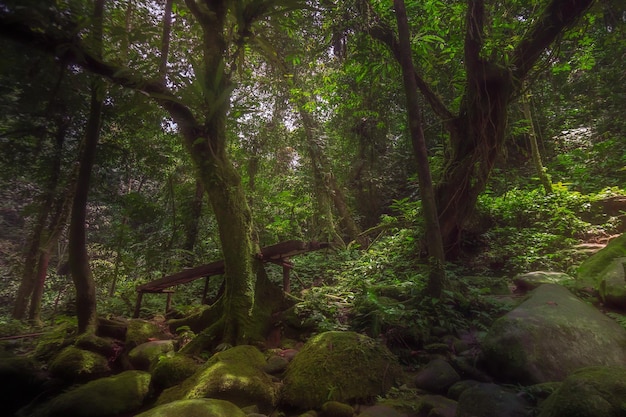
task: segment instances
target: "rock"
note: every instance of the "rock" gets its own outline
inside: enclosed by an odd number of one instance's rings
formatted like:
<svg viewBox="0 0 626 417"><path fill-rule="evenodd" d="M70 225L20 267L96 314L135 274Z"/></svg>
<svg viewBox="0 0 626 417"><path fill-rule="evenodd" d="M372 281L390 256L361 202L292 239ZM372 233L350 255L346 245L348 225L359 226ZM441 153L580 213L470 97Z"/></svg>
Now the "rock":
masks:
<svg viewBox="0 0 626 417"><path fill-rule="evenodd" d="M434 359L418 372L415 379L415 383L416 387L434 393L445 393L449 387L460 380L460 376L450 364L444 360L440 359Z"/></svg>
<svg viewBox="0 0 626 417"><path fill-rule="evenodd" d="M599 277L600 285L599 294L603 302L607 305L621 310L626 312L626 257L621 257L613 260L602 272Z"/></svg>
<svg viewBox="0 0 626 417"><path fill-rule="evenodd" d="M350 403L363 401L386 393L400 376L400 368L395 358L386 347L366 336L353 332L332 331L319 334L309 339L302 349L290 363L285 374L283 392L283 402L304 409L320 408L326 401L332 400Z"/></svg>
<svg viewBox="0 0 626 417"><path fill-rule="evenodd" d="M516 275L513 280L513 281L518 291L525 292L531 291L544 284L559 284L563 285L565 283L573 282L574 278L564 273L558 272L537 271Z"/></svg>
<svg viewBox="0 0 626 417"><path fill-rule="evenodd" d="M13 413L33 400L36 396L40 394L45 381L43 374L39 371L36 364L31 360L27 358L19 356L9 355L0 358L0 381L2 381L2 389L0 389L0 402L3 412L7 415L13 415Z"/></svg>
<svg viewBox="0 0 626 417"><path fill-rule="evenodd" d="M570 375L552 395L541 405L539 417L623 417L626 412L626 368L612 367L590 367L581 369Z"/></svg>
<svg viewBox="0 0 626 417"><path fill-rule="evenodd" d="M418 411L419 415L431 417L456 417L457 402L443 396L437 395L428 395L423 397L422 396Z"/></svg>
<svg viewBox="0 0 626 417"><path fill-rule="evenodd" d="M54 376L70 382L83 382L103 377L109 374L111 370L109 366L107 358L97 353L81 349L74 346L68 346L59 353L52 361L49 366L49 373Z"/></svg>
<svg viewBox="0 0 626 417"><path fill-rule="evenodd" d="M349 405L341 402L335 401L328 401L322 405L320 417L352 417L354 413L354 409Z"/></svg>
<svg viewBox="0 0 626 417"><path fill-rule="evenodd" d="M92 381L59 395L41 406L30 417L52 417L61 416L84 417L112 417L124 413L128 413L140 408L149 391L150 383L150 374L142 371L126 371L117 375Z"/></svg>
<svg viewBox="0 0 626 417"><path fill-rule="evenodd" d="M149 341L169 338L159 326L149 321L138 319L131 319L128 323L125 340L126 349L129 350L139 345Z"/></svg>
<svg viewBox="0 0 626 417"><path fill-rule="evenodd" d="M225 400L202 398L197 399L191 399L175 401L167 404L160 405L140 414L135 417L180 417L184 416L203 417L246 417L246 414L239 408L233 404Z"/></svg>
<svg viewBox="0 0 626 417"><path fill-rule="evenodd" d="M152 383L156 388L161 389L172 387L181 383L186 379L193 375L197 371L200 366L194 359L182 354L174 354L171 356L161 356L152 368L151 372L152 376Z"/></svg>
<svg viewBox="0 0 626 417"><path fill-rule="evenodd" d="M460 396L464 391L481 383L480 381L470 380L461 380L450 387L447 394L447 397L453 400L459 400Z"/></svg>
<svg viewBox="0 0 626 417"><path fill-rule="evenodd" d="M130 362L135 369L144 370L149 370L153 364L157 362L161 356L174 351L174 342L171 340L157 340L155 341L146 342L137 346L130 351L128 355Z"/></svg>
<svg viewBox="0 0 626 417"><path fill-rule="evenodd" d="M530 405L524 400L514 393L505 390L501 387L495 384L487 383L481 383L469 388L462 393L458 401L456 417L527 417Z"/></svg>
<svg viewBox="0 0 626 417"><path fill-rule="evenodd" d="M359 415L359 417L407 417L407 415L391 407L383 405L373 405L375 406L368 407L363 411Z"/></svg>
<svg viewBox="0 0 626 417"><path fill-rule="evenodd" d="M258 405L260 411L265 412L270 410L276 405L278 397L278 388L267 374L262 371L266 363L263 354L253 346L241 345L215 354L190 377L181 384L167 389L159 396L157 404L163 404L177 400L207 397L230 401L238 407L244 407L252 405Z"/></svg>
<svg viewBox="0 0 626 417"><path fill-rule="evenodd" d="M505 381L530 385L543 382L561 381L572 372L582 367L598 365L615 366L626 366L626 330L591 306L579 300L564 288L553 284L544 284L534 291L521 305L494 322L483 341L482 350L483 360L492 374Z"/></svg>
<svg viewBox="0 0 626 417"><path fill-rule="evenodd" d="M626 310L626 278L624 270L624 265L626 262L626 233L610 241L606 247L590 257L579 266L577 273L576 287L581 289L588 288L592 288L600 294L604 302L614 307Z"/></svg>
<svg viewBox="0 0 626 417"><path fill-rule="evenodd" d="M288 359L282 356L275 355L268 358L266 364L263 369L266 373L274 375L275 374L280 374L286 370L289 363Z"/></svg>

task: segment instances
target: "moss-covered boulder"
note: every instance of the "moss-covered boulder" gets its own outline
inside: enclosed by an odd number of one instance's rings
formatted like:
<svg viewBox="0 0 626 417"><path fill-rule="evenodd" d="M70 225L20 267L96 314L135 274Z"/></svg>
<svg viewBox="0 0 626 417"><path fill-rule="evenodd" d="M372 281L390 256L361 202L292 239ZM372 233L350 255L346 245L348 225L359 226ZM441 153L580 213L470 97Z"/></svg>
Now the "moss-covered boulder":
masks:
<svg viewBox="0 0 626 417"><path fill-rule="evenodd" d="M60 378L69 382L82 382L99 378L108 375L111 371L107 358L97 353L78 348L74 346L68 346L59 353L52 361L49 366L49 371L52 376Z"/></svg>
<svg viewBox="0 0 626 417"><path fill-rule="evenodd" d="M106 357L113 357L120 348L117 342L113 339L98 336L92 333L86 333L77 337L74 345L80 349L87 350L100 354Z"/></svg>
<svg viewBox="0 0 626 417"><path fill-rule="evenodd" d="M562 285L566 284L573 283L574 278L565 273L548 271L534 271L531 272L520 274L514 277L513 281L518 291L527 292L535 289L544 284L558 284Z"/></svg>
<svg viewBox="0 0 626 417"><path fill-rule="evenodd" d="M527 417L529 411L530 405L516 393L508 391L495 384L489 383L480 383L469 388L462 393L458 401L455 417Z"/></svg>
<svg viewBox="0 0 626 417"><path fill-rule="evenodd" d="M128 354L128 358L134 369L143 370L149 370L153 364L156 364L160 357L175 350L174 343L172 340L157 340L155 341L145 342L132 349Z"/></svg>
<svg viewBox="0 0 626 417"><path fill-rule="evenodd" d="M608 245L590 257L579 266L577 274L576 286L582 288L593 288L600 294L604 302L617 308L626 310L626 278L624 270L624 264L626 264L626 233L610 241Z"/></svg>
<svg viewBox="0 0 626 417"><path fill-rule="evenodd" d="M271 410L277 403L278 397L278 387L266 373L262 370L266 363L264 355L256 348L252 346L243 345L234 347L228 350L215 354L190 377L181 384L167 389L159 396L157 404L163 404L182 399L207 398L213 398L227 400L240 407L257 405L262 412Z"/></svg>
<svg viewBox="0 0 626 417"><path fill-rule="evenodd" d="M193 417L246 417L246 415L240 408L229 402L224 400L203 398L201 399L192 399L175 401L167 404L160 405L136 416L137 417L180 417L184 416Z"/></svg>
<svg viewBox="0 0 626 417"><path fill-rule="evenodd" d="M152 384L158 389L163 389L175 386L181 383L186 379L192 376L197 371L200 366L193 358L182 354L172 354L174 355L161 356L152 368Z"/></svg>
<svg viewBox="0 0 626 417"><path fill-rule="evenodd" d="M142 371L127 371L117 375L92 381L64 393L56 397L35 410L31 417L109 417L131 412L140 408L149 392L150 380L150 374Z"/></svg>
<svg viewBox="0 0 626 417"><path fill-rule="evenodd" d="M0 385L3 387L0 390L0 404L2 404L2 414L11 415L20 408L27 404L40 394L45 381L44 376L39 370L37 364L28 358L10 354L4 355L0 359Z"/></svg>
<svg viewBox="0 0 626 417"><path fill-rule="evenodd" d="M290 363L285 375L283 393L283 401L288 404L305 409L320 408L326 401L331 400L350 403L367 400L379 395L384 395L400 376L400 370L395 357L388 349L367 336L352 332L340 332L334 331L320 334L312 337Z"/></svg>
<svg viewBox="0 0 626 417"><path fill-rule="evenodd" d="M599 365L616 366L626 366L626 330L591 306L581 301L564 288L553 284L544 284L530 294L528 299L506 315L495 321L482 343L482 353L484 362L492 374L506 381L531 385L537 383L563 380L572 372L582 367Z"/></svg>
<svg viewBox="0 0 626 417"><path fill-rule="evenodd" d="M460 380L460 376L449 363L442 359L434 359L419 371L415 379L415 386L418 388L435 393L440 393L445 394L451 386Z"/></svg>
<svg viewBox="0 0 626 417"><path fill-rule="evenodd" d="M141 344L149 341L169 338L163 329L159 325L145 320L137 319L129 320L125 338L126 349L129 350Z"/></svg>
<svg viewBox="0 0 626 417"><path fill-rule="evenodd" d="M626 416L626 368L614 367L590 367L578 370L569 376L561 385L541 406L539 417L621 417Z"/></svg>

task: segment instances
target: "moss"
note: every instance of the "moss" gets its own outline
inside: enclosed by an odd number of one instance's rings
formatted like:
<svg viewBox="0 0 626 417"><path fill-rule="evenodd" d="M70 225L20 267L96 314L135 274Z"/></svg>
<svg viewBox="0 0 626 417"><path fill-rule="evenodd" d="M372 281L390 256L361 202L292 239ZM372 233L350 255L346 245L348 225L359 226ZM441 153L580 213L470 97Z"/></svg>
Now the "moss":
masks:
<svg viewBox="0 0 626 417"><path fill-rule="evenodd" d="M161 356L174 351L174 343L170 340L158 340L156 341L146 342L134 348L129 352L128 357L131 363L135 369L145 370L149 370L151 366L157 362Z"/></svg>
<svg viewBox="0 0 626 417"><path fill-rule="evenodd" d="M369 337L352 332L326 332L311 338L290 364L285 375L283 394L283 398L286 403L306 409L318 408L328 400L345 402L366 401L378 395L384 395L400 375L400 370L395 358L388 350Z"/></svg>
<svg viewBox="0 0 626 417"><path fill-rule="evenodd" d="M626 257L626 233L614 239L605 247L590 257L579 266L577 273L577 278L583 286L586 285L597 289L599 285L597 279L608 265L615 259L622 257Z"/></svg>
<svg viewBox="0 0 626 417"><path fill-rule="evenodd" d="M137 319L129 320L125 343L127 349L131 349L141 344L149 341L152 339L161 339L166 338L161 328L156 324L143 320Z"/></svg>
<svg viewBox="0 0 626 417"><path fill-rule="evenodd" d="M106 356L110 356L114 355L116 347L113 340L109 338L105 338L97 336L92 333L85 333L77 338L75 342L75 346L82 349L91 351Z"/></svg>
<svg viewBox="0 0 626 417"><path fill-rule="evenodd" d="M141 407L145 398L149 392L150 380L150 374L140 371L127 371L117 375L92 381L60 395L36 410L32 417L101 417L114 416L132 411Z"/></svg>
<svg viewBox="0 0 626 417"><path fill-rule="evenodd" d="M240 409L230 402L217 399L190 399L177 401L167 404L161 405L138 415L135 417L177 417L182 416L205 417L246 417L246 414Z"/></svg>
<svg viewBox="0 0 626 417"><path fill-rule="evenodd" d="M162 356L155 365L152 370L153 385L159 389L169 388L181 383L186 379L193 375L198 369L199 365L195 360L188 356L180 354L175 354L172 356Z"/></svg>
<svg viewBox="0 0 626 417"><path fill-rule="evenodd" d="M44 361L49 361L55 356L64 348L72 344L73 342L72 336L76 331L75 327L71 326L67 323L64 323L54 328L51 332L49 332L40 337L34 352L33 355L37 360Z"/></svg>
<svg viewBox="0 0 626 417"><path fill-rule="evenodd" d="M354 413L354 409L350 405L346 404L336 401L328 401L322 405L320 416L323 417L352 417Z"/></svg>
<svg viewBox="0 0 626 417"><path fill-rule="evenodd" d="M49 366L49 370L52 375L70 381L84 381L100 377L107 374L110 370L107 359L99 354L81 349L73 346L68 346L56 356Z"/></svg>
<svg viewBox="0 0 626 417"><path fill-rule="evenodd" d="M264 411L269 409L277 403L277 391L270 377L261 370L266 362L262 353L253 346L241 345L213 355L196 373L179 385L166 389L156 403L163 404L177 400L207 397L228 400L241 407L256 404Z"/></svg>
<svg viewBox="0 0 626 417"><path fill-rule="evenodd" d="M542 405L539 417L622 417L626 409L626 369L617 367L590 367L580 369L569 376L560 386Z"/></svg>

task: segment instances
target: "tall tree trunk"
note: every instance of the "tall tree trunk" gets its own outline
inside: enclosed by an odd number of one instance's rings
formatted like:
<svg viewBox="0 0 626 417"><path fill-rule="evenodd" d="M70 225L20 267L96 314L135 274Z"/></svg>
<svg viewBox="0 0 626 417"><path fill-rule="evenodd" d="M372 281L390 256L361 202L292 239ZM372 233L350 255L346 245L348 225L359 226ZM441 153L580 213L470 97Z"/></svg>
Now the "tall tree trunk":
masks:
<svg viewBox="0 0 626 417"><path fill-rule="evenodd" d="M99 140L105 83L100 79L94 77L91 88L90 110L81 151L79 173L72 208L72 213L69 231L69 265L76 292L76 308L79 333L83 333L95 331L97 320L95 282L90 268L85 229L87 213L87 206L91 175L95 159L97 144ZM104 0L96 0L94 11L94 26L93 30L94 48L100 57L102 48L102 23L104 4Z"/></svg>
<svg viewBox="0 0 626 417"><path fill-rule="evenodd" d="M394 4L399 34L400 61L404 82L410 133L413 149L417 162L419 189L421 197L430 267L430 272L427 291L432 297L440 298L443 290L447 286L444 266L445 258L441 232L438 219L433 186L430 172L427 149L422 126L422 116L419 101L417 85L415 80L410 41L410 35L404 0L394 0Z"/></svg>
<svg viewBox="0 0 626 417"><path fill-rule="evenodd" d="M183 245L183 249L192 253L196 244L199 231L199 222L202 212L203 197L205 193L201 180L196 180L195 185L195 192L192 201L189 202L185 215L184 227L185 231L185 239Z"/></svg>
<svg viewBox="0 0 626 417"><path fill-rule="evenodd" d="M543 165L538 143L537 136L534 124L534 120L532 114L530 92L522 95L522 110L525 118L529 126L528 136L531 150L531 155L534 167L540 181L545 191L546 195L552 194L553 191L550 177Z"/></svg>

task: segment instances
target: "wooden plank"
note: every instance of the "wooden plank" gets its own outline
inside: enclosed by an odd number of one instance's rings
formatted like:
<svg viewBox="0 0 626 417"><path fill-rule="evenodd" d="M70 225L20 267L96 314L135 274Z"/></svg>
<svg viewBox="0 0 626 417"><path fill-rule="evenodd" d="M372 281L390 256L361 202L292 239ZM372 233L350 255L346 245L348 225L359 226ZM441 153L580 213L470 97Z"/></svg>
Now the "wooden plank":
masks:
<svg viewBox="0 0 626 417"><path fill-rule="evenodd" d="M225 271L224 263L223 259L215 262L184 270L178 273L167 276L138 286L136 290L140 293L164 293L167 288L199 279L216 275L223 275ZM284 259L304 253L330 247L330 244L325 242L305 242L297 240L290 240L266 247L261 249L261 253L256 256L264 262L269 262L280 263Z"/></svg>

